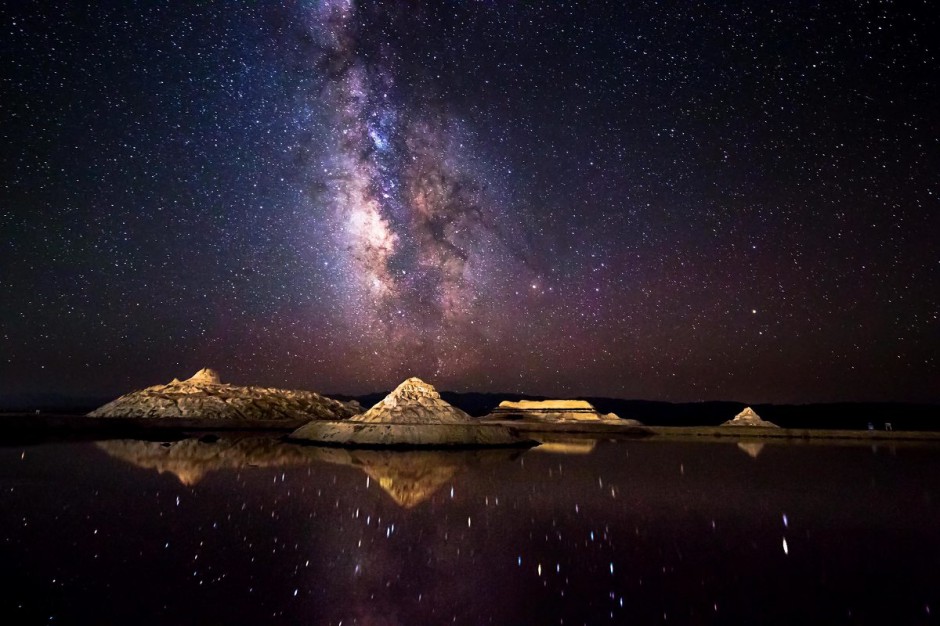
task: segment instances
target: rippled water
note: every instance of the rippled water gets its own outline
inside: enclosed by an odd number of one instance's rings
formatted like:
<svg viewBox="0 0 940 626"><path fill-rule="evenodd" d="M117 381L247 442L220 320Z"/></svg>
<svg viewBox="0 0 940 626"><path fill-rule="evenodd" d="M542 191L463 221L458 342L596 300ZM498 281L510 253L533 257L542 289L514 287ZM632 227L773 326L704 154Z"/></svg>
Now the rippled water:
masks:
<svg viewBox="0 0 940 626"><path fill-rule="evenodd" d="M226 438L217 441L64 443L0 449L0 612L4 623L101 624L567 624L640 623L936 623L940 603L940 447L882 448L771 444L571 441L526 452L448 453L355 453L296 446L260 437Z"/></svg>

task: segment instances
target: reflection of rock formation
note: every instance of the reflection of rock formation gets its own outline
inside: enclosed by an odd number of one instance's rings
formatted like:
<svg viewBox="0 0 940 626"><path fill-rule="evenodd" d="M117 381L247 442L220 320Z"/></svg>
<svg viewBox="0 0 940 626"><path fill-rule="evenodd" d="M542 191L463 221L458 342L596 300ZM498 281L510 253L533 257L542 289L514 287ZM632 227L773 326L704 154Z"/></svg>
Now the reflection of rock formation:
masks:
<svg viewBox="0 0 940 626"><path fill-rule="evenodd" d="M569 455L585 455L593 452L597 444L597 440L584 438L540 437L540 445L534 449L535 451Z"/></svg>
<svg viewBox="0 0 940 626"><path fill-rule="evenodd" d="M737 447L742 450L750 456L755 459L757 458L763 449L765 444L761 443L751 442L738 442Z"/></svg>
<svg viewBox="0 0 940 626"><path fill-rule="evenodd" d="M174 442L155 442L132 440L99 441L98 447L112 456L140 467L173 474L185 485L194 485L212 471L242 469L248 467L270 468L303 466L321 462L358 468L372 478L402 507L411 508L424 501L463 470L483 464L505 462L516 458L522 453L516 449L498 449L455 451L418 451L350 450L338 448L301 446L285 443L275 438L247 436L222 438L211 442L191 438Z"/></svg>
<svg viewBox="0 0 940 626"><path fill-rule="evenodd" d="M778 428L777 425L762 419L749 407L747 407L731 420L724 422L721 426L740 426L763 427Z"/></svg>
<svg viewBox="0 0 940 626"><path fill-rule="evenodd" d="M613 413L603 414L599 413L589 402L581 400L547 400L541 401L521 400L519 401L502 401L499 405L486 419L495 420L520 420L544 422L608 421L617 423L626 422ZM630 419L630 422L638 423Z"/></svg>
<svg viewBox="0 0 940 626"><path fill-rule="evenodd" d="M405 508L412 508L428 499L444 485L452 480L462 470L482 464L506 462L515 459L522 453L516 450L427 451L352 450L316 447L303 449L308 451L311 458L332 463L357 467L377 482L384 491L389 494L396 503Z"/></svg>
<svg viewBox="0 0 940 626"><path fill-rule="evenodd" d="M112 456L140 467L173 474L185 485L195 485L210 471L251 467L277 467L303 465L310 462L310 458L298 447L285 444L275 439L263 437L245 437L220 439L211 443L193 439L165 443L133 440L121 440L98 442L98 446Z"/></svg>
<svg viewBox="0 0 940 626"><path fill-rule="evenodd" d="M291 433L291 439L329 445L385 447L394 446L446 447L451 446L507 446L534 445L534 443L518 436L514 430L497 425L481 424L462 411L445 402L433 387L417 378L409 378L381 401L366 412L341 422L311 422Z"/></svg>
<svg viewBox="0 0 940 626"><path fill-rule="evenodd" d="M222 384L217 373L209 369L203 369L186 381L174 380L165 385L157 385L127 394L89 413L91 417L168 418L247 420L288 420L341 419L349 417L361 409L357 403L345 403L322 396L314 392Z"/></svg>

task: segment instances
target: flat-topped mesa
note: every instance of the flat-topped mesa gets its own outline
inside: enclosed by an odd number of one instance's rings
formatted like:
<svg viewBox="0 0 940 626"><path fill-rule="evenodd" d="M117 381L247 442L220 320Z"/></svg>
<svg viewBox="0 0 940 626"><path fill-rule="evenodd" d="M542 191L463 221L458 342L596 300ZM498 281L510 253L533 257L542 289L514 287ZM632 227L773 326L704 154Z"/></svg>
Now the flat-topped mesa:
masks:
<svg viewBox="0 0 940 626"><path fill-rule="evenodd" d="M759 427L780 428L775 423L763 420L751 407L747 407L731 420L724 422L721 426L742 426Z"/></svg>
<svg viewBox="0 0 940 626"><path fill-rule="evenodd" d="M168 384L153 386L126 394L89 413L91 417L208 419L213 420L230 420L242 422L277 420L302 423L314 419L345 419L361 411L358 403L345 403L307 391L223 384L217 372L208 368L204 368L183 382L175 378Z"/></svg>
<svg viewBox="0 0 940 626"><path fill-rule="evenodd" d="M404 381L393 391L366 412L352 417L350 421L372 423L417 424L469 424L475 422L468 414L444 401L435 388L415 376Z"/></svg>
<svg viewBox="0 0 940 626"><path fill-rule="evenodd" d="M545 422L574 421L620 421L619 417L613 413L601 414L589 402L582 400L564 400L555 399L538 401L529 400L511 401L502 401L496 409L486 419L501 420L524 420Z"/></svg>

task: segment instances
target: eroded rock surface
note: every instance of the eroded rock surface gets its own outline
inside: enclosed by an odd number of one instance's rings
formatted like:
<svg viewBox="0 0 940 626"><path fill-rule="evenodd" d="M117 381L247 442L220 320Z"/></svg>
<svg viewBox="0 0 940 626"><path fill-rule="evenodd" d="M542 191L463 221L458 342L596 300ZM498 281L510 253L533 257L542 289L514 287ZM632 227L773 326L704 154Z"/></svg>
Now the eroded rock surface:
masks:
<svg viewBox="0 0 940 626"><path fill-rule="evenodd" d="M761 419L758 414L749 407L747 407L731 420L724 422L721 426L745 426L762 427L779 428L776 424Z"/></svg>
<svg viewBox="0 0 940 626"><path fill-rule="evenodd" d="M531 446L536 442L520 437L514 430L494 424L482 424L442 399L434 387L416 378L409 378L369 410L342 422L311 422L292 433L290 439L318 444L357 447L438 447Z"/></svg>
<svg viewBox="0 0 940 626"><path fill-rule="evenodd" d="M371 423L421 424L467 424L475 422L468 414L444 401L434 387L418 378L413 377L406 380L387 396L367 411L351 418L352 421Z"/></svg>
<svg viewBox="0 0 940 626"><path fill-rule="evenodd" d="M210 369L203 369L185 381L174 380L167 384L153 386L127 394L89 413L90 417L219 419L232 420L304 420L345 419L359 412L362 408L355 402L348 403L335 400L310 391L306 391L223 384L217 373Z"/></svg>
<svg viewBox="0 0 940 626"><path fill-rule="evenodd" d="M494 420L521 420L543 422L608 421L620 423L626 422L613 413L601 414L588 402L583 400L547 400L541 401L521 400L519 401L504 401L486 418Z"/></svg>

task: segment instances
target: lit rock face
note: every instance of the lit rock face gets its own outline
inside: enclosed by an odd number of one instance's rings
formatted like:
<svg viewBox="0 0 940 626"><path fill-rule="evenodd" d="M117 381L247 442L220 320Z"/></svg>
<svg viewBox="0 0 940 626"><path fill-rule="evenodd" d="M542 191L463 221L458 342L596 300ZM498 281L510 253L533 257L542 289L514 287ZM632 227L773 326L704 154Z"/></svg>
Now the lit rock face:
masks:
<svg viewBox="0 0 940 626"><path fill-rule="evenodd" d="M531 446L537 442L523 439L512 429L493 424L483 424L444 401L433 387L417 378L409 378L381 401L366 412L341 422L309 422L290 435L290 440L327 445L355 447L444 447Z"/></svg>
<svg viewBox="0 0 940 626"><path fill-rule="evenodd" d="M223 384L216 372L210 369L203 369L191 378L184 381L174 380L165 385L157 385L127 394L89 413L89 417L217 419L228 420L269 420L298 421L317 419L342 419L350 417L360 410L358 403L345 403L325 397L313 392Z"/></svg>
<svg viewBox="0 0 940 626"><path fill-rule="evenodd" d="M520 420L544 422L601 421L623 421L614 413L600 414L589 402L581 400L549 400L541 401L521 400L516 402L510 401L504 401L489 415L487 419L500 420Z"/></svg>
<svg viewBox="0 0 940 626"><path fill-rule="evenodd" d="M723 423L722 426L743 426L762 427L779 428L776 424L761 419L750 407L747 407L732 419Z"/></svg>
<svg viewBox="0 0 940 626"><path fill-rule="evenodd" d="M403 382L390 394L363 414L352 417L350 421L372 423L421 424L470 424L475 422L468 414L444 401L434 387L413 376Z"/></svg>
<svg viewBox="0 0 940 626"><path fill-rule="evenodd" d="M221 384L221 380L219 375L216 371L209 368L203 368L190 378L187 382L194 384Z"/></svg>

